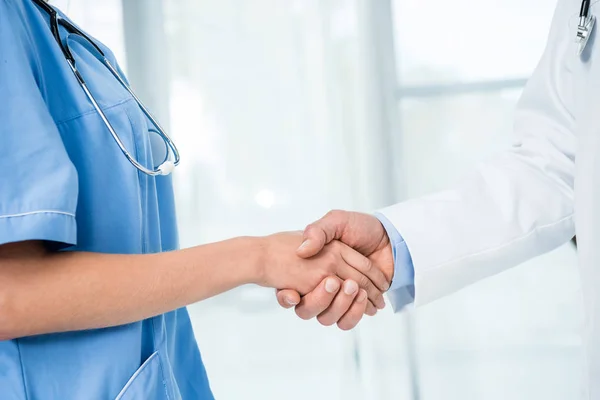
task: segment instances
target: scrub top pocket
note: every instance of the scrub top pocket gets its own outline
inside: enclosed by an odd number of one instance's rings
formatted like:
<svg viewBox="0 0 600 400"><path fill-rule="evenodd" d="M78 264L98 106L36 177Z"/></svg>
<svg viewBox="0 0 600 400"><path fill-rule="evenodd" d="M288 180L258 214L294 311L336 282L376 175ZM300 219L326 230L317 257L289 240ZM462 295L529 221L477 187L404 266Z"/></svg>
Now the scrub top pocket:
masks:
<svg viewBox="0 0 600 400"><path fill-rule="evenodd" d="M116 400L169 400L166 390L166 384L164 380L159 354L156 352L149 357L133 375L115 399Z"/></svg>

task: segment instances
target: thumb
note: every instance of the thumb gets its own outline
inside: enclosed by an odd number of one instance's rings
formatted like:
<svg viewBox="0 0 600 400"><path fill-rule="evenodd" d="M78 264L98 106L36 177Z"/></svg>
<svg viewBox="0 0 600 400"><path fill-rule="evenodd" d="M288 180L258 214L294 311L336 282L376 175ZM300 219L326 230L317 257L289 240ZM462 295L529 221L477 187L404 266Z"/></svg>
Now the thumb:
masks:
<svg viewBox="0 0 600 400"><path fill-rule="evenodd" d="M319 227L312 224L305 229L303 236L303 240L302 244L298 247L297 251L297 255L303 258L309 258L319 253L328 242L326 233Z"/></svg>
<svg viewBox="0 0 600 400"><path fill-rule="evenodd" d="M347 225L348 217L348 213L344 211L331 211L322 218L306 227L303 235L304 241L297 250L297 255L303 258L308 258L317 254L329 243L333 240L340 239Z"/></svg>

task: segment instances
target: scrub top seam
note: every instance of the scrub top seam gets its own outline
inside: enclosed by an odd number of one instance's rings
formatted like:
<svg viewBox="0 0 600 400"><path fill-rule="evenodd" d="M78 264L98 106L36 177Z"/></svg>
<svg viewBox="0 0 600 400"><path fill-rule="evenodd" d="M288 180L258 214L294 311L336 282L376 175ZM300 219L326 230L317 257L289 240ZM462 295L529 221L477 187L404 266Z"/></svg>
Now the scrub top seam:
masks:
<svg viewBox="0 0 600 400"><path fill-rule="evenodd" d="M98 112L94 109L88 110L71 117L67 117L59 121L55 122L57 126L59 126L64 124L78 119L85 116L96 113ZM109 106L101 107L99 108L103 111L107 111L122 105L130 101L133 101L133 98L127 98Z"/></svg>
<svg viewBox="0 0 600 400"><path fill-rule="evenodd" d="M48 94L45 76L45 72L42 66L42 62L40 56L40 52L36 50L38 50L38 43L32 35L30 30L27 30L28 39L31 41L32 45L35 49L35 60L38 71L39 81L38 86L39 84L40 91L45 101L47 100ZM36 6L41 18L43 18L41 11L37 5ZM44 19L44 21L48 23L48 29L50 29L50 25L49 20ZM43 87L43 92L41 91Z"/></svg>
<svg viewBox="0 0 600 400"><path fill-rule="evenodd" d="M163 369L162 361L160 358L160 351L159 354L159 365L161 372L162 382L164 391L167 398L167 400L170 400L170 396L169 396L167 384L165 376L164 367Z"/></svg>
<svg viewBox="0 0 600 400"><path fill-rule="evenodd" d="M36 211L28 212L12 214L2 215L0 215L0 219L4 219L22 217L33 215L46 214L53 214L64 215L72 217L75 217L75 214L70 212L66 212L57 210L38 210Z"/></svg>
<svg viewBox="0 0 600 400"><path fill-rule="evenodd" d="M29 395L27 389L26 378L24 370L24 366L22 358L21 351L20 339L18 338L16 339L15 340L17 345L17 349L19 356L19 361L21 372L22 377L23 389L25 397L25 400L29 400Z"/></svg>
<svg viewBox="0 0 600 400"><path fill-rule="evenodd" d="M41 60L39 56L39 51L37 51L37 42L31 34L31 30L26 31L27 38L30 43L30 45L34 50L35 55L34 56L35 62L37 69L39 80L38 84L40 89L40 95L41 93L44 98L46 94L45 89L46 88L45 83ZM13 8L13 12L18 15L21 14L17 8ZM41 88L45 88L44 89L44 93L41 92ZM39 7L35 6L39 13ZM7 4L11 7L11 2ZM40 13L40 17L44 17ZM25 18L27 16L22 16Z"/></svg>
<svg viewBox="0 0 600 400"><path fill-rule="evenodd" d="M137 187L139 201L140 223L140 238L141 244L142 254L145 254L147 249L146 248L144 225L143 221L144 219L144 213L142 201L142 179L141 172L137 171L138 184ZM135 135L135 126L128 110L126 107L124 111L129 122L131 129L131 133L133 146L135 155L135 159L139 160L139 150L137 145L137 141Z"/></svg>
<svg viewBox="0 0 600 400"><path fill-rule="evenodd" d="M157 328L155 322L155 318L165 318L158 315L158 317L154 317L150 320L152 327L151 333L152 335L152 340L154 347L153 351L157 352L158 359L158 363L161 371L161 378L163 386L167 400L171 400L168 393L168 388L166 380L165 373L162 363L161 356L162 350L161 352L160 348L165 341L161 341L160 345L156 343L156 330Z"/></svg>

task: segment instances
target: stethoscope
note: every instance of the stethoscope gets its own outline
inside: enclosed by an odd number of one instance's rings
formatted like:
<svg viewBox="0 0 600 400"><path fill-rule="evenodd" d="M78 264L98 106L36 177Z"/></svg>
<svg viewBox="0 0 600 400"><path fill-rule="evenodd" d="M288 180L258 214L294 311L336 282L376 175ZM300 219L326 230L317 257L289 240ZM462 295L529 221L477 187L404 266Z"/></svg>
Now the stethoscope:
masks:
<svg viewBox="0 0 600 400"><path fill-rule="evenodd" d="M578 54L581 55L585 49L595 25L595 17L589 14L589 10L591 1L589 0L582 0L581 8L580 10L578 27L577 28L576 43L578 43Z"/></svg>
<svg viewBox="0 0 600 400"><path fill-rule="evenodd" d="M107 58L101 49L84 33L69 22L60 17L54 8L51 7L42 0L33 0L34 3L50 15L50 29L64 56L79 84L118 146L130 163L140 171L150 176L169 175L180 162L180 156L177 148L171 139L165 132L117 71ZM128 151L105 114L92 94L82 76L75 65L75 60L67 44L62 42L59 32L59 25L65 28L65 30L71 34L75 34L85 39L99 55L98 59L102 62L123 87L126 89L152 124L155 127L148 130L159 135L165 143L166 153L164 160L159 166L152 170L147 168L138 162Z"/></svg>

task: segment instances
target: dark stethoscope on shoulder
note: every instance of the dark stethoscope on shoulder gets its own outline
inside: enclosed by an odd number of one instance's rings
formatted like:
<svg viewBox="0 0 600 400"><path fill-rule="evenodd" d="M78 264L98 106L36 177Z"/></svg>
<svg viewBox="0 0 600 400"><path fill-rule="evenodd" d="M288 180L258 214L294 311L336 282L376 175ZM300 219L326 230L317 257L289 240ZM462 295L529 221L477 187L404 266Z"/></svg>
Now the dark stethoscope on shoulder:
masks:
<svg viewBox="0 0 600 400"><path fill-rule="evenodd" d="M89 37L75 26L60 16L57 11L43 0L32 0L37 6L48 14L50 21L50 30L57 44L61 50L70 68L82 89L120 149L129 162L141 172L151 176L169 175L180 162L180 156L177 148L171 139L135 94L126 81L122 78L117 69L108 59L98 45ZM59 26L63 27L68 33L78 35L89 43L96 56L137 103L141 110L147 117L153 125L148 131L158 134L165 144L166 154L165 158L159 166L154 168L148 168L143 165L126 149L125 145L115 130L88 87L84 78L77 68L76 63L67 41L63 42L60 35Z"/></svg>
<svg viewBox="0 0 600 400"><path fill-rule="evenodd" d="M591 2L590 0L582 0L576 37L576 43L578 43L578 54L581 55L585 49L595 25L596 20L594 16L589 13L590 6Z"/></svg>

